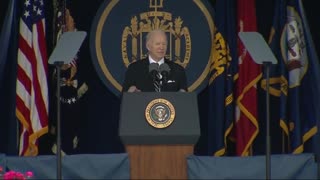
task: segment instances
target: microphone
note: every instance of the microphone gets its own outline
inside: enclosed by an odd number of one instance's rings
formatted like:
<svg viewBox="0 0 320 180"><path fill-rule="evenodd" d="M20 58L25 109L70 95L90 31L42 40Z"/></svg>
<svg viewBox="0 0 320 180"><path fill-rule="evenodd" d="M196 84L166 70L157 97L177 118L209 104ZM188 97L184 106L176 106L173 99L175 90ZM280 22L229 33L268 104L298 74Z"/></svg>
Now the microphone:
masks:
<svg viewBox="0 0 320 180"><path fill-rule="evenodd" d="M168 64L166 63L164 63L159 66L159 70L162 76L163 82L164 83L168 82L167 81L167 79L169 75L170 70L171 70Z"/></svg>
<svg viewBox="0 0 320 180"><path fill-rule="evenodd" d="M153 63L149 64L149 72L151 75L153 79L153 81L155 81L157 77L157 74L159 70L159 64L157 63Z"/></svg>

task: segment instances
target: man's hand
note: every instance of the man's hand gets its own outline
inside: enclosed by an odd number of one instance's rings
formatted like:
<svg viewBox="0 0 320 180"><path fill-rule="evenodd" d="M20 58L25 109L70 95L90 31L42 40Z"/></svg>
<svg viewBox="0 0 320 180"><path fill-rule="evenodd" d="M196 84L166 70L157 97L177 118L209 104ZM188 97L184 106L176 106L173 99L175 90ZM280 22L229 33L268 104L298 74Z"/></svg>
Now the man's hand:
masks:
<svg viewBox="0 0 320 180"><path fill-rule="evenodd" d="M141 92L141 90L140 90L135 86L131 86L128 90L128 92Z"/></svg>

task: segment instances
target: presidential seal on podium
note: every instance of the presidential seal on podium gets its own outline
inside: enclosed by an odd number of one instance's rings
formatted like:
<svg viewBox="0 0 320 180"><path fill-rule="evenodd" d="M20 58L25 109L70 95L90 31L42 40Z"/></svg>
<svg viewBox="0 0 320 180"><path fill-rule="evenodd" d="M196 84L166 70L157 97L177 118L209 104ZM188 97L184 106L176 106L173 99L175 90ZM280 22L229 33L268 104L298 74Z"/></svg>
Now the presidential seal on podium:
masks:
<svg viewBox="0 0 320 180"><path fill-rule="evenodd" d="M145 116L148 123L152 126L156 128L165 128L171 125L174 120L175 116L175 109L171 102L167 100L162 98L152 100L150 103L149 102L145 110Z"/></svg>

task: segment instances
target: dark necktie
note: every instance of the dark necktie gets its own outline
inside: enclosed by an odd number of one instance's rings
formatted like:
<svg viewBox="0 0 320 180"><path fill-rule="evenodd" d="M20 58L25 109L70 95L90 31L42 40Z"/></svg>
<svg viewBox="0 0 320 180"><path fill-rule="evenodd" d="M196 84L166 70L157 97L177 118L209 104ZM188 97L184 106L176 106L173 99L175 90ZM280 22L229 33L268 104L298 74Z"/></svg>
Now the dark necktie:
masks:
<svg viewBox="0 0 320 180"><path fill-rule="evenodd" d="M157 73L156 76L156 78L154 82L154 87L156 92L161 92L161 77L160 73Z"/></svg>

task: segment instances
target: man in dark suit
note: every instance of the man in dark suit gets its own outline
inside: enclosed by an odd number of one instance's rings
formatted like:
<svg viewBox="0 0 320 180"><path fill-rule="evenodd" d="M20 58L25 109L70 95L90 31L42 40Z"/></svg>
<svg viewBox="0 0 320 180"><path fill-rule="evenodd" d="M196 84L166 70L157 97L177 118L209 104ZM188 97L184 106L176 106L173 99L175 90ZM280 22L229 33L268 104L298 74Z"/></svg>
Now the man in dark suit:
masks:
<svg viewBox="0 0 320 180"><path fill-rule="evenodd" d="M160 87L160 91L178 91L187 92L187 85L186 74L183 67L169 60L164 58L166 53L167 47L167 38L165 32L161 30L154 30L149 32L146 38L146 46L148 50L148 57L144 59L131 63L128 68L125 75L122 92L151 92L156 91L155 82L159 82L158 83ZM167 67L163 69L167 73L161 75L159 70L159 77L150 72L150 64L157 65L152 67ZM151 64L156 63L158 64Z"/></svg>

